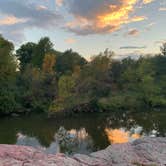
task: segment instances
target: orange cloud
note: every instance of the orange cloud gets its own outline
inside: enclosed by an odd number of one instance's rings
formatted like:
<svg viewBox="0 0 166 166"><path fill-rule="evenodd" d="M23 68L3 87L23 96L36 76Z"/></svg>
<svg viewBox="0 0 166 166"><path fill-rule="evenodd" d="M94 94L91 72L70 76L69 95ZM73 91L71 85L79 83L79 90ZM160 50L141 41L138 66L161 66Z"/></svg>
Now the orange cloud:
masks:
<svg viewBox="0 0 166 166"><path fill-rule="evenodd" d="M104 27L110 25L114 26L119 27L123 24L129 23L132 22L136 22L141 21L147 18L143 16L135 16L130 18L129 15L130 13L134 11L134 6L137 2L137 0L123 0L123 4L121 6L111 5L110 6L110 12L106 14L102 15L100 15L96 18L98 18L98 26Z"/></svg>
<svg viewBox="0 0 166 166"><path fill-rule="evenodd" d="M84 27L89 25L90 24L89 20L85 18L80 16L76 16L76 18L74 21L68 22L66 25L68 26L66 27L73 28L78 26L83 28Z"/></svg>
<svg viewBox="0 0 166 166"><path fill-rule="evenodd" d="M55 1L58 6L62 6L63 2L63 0L55 0Z"/></svg>
<svg viewBox="0 0 166 166"><path fill-rule="evenodd" d="M147 17L143 16L134 16L136 17L132 17L129 21L130 22L137 22L142 21L147 19Z"/></svg>
<svg viewBox="0 0 166 166"><path fill-rule="evenodd" d="M72 31L84 34L97 33L110 33L120 29L123 24L127 24L133 22L144 21L142 20L148 19L144 16L134 16L130 17L130 15L134 10L135 5L137 4L138 0L120 0L121 3L119 4L114 5L110 3L108 6L108 3L106 8L105 6L105 10L103 10L94 14L93 17L84 16L80 15L74 15L75 17L76 18L72 21L67 23L67 27Z"/></svg>
<svg viewBox="0 0 166 166"><path fill-rule="evenodd" d="M8 16L2 19L0 19L0 25L13 25L18 23L22 23L27 21L27 19L20 19L14 16Z"/></svg>
<svg viewBox="0 0 166 166"><path fill-rule="evenodd" d="M143 4L147 4L153 2L155 0L143 0Z"/></svg>
<svg viewBox="0 0 166 166"><path fill-rule="evenodd" d="M73 44L77 41L73 38L69 38L64 41L68 44Z"/></svg>

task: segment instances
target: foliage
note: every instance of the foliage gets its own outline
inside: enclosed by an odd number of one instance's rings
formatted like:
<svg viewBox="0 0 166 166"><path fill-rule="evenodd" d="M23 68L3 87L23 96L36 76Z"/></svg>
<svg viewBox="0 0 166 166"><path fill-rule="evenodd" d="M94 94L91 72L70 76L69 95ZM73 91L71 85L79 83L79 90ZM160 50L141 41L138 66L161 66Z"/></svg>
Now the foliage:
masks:
<svg viewBox="0 0 166 166"><path fill-rule="evenodd" d="M138 94L126 92L125 94L125 92L123 93L115 94L110 96L106 98L102 98L98 101L98 105L100 109L105 110L117 111L118 110L133 111L140 110L142 106L143 109L143 104L141 99L140 101Z"/></svg>
<svg viewBox="0 0 166 166"><path fill-rule="evenodd" d="M33 52L32 58L32 62L33 66L38 68L42 68L44 58L46 54L50 54L53 53L53 44L48 37L43 37L45 38L41 38L39 42L37 44Z"/></svg>
<svg viewBox="0 0 166 166"><path fill-rule="evenodd" d="M55 50L52 43L48 37L41 38L38 43L33 43L29 42L23 45L16 51L16 55L13 54L14 48L13 44L0 36L0 113L9 113L21 111L45 111L51 113L67 111L76 111L85 109L89 111L94 110L100 111L107 110L116 111L121 110L138 111L146 109L166 108L166 75L166 55L165 57L166 44L163 44L161 48L161 53L155 56L145 56L135 60L136 59L127 58L120 60L113 59L114 53L106 49L104 52L92 57L90 61L88 62L77 53L71 50L60 52Z"/></svg>
<svg viewBox="0 0 166 166"><path fill-rule="evenodd" d="M28 109L42 111L47 111L49 107L50 104L55 97L56 95L56 86L57 88L56 81L56 75L53 73L45 73L43 72L39 69L28 66L24 73L23 73L21 77L22 85L21 84L22 90L22 103L24 108Z"/></svg>
<svg viewBox="0 0 166 166"><path fill-rule="evenodd" d="M16 55L18 58L20 62L20 70L24 70L26 67L26 65L31 63L33 54L36 47L36 44L31 42L27 42L29 43L24 44L16 51Z"/></svg>
<svg viewBox="0 0 166 166"><path fill-rule="evenodd" d="M17 65L16 60L13 54L12 53L14 49L14 47L12 43L6 40L1 36L0 37L0 114L12 112L16 110L17 103L16 102L16 96L15 85L16 73Z"/></svg>
<svg viewBox="0 0 166 166"><path fill-rule="evenodd" d="M55 61L55 56L51 54L46 54L48 55L45 55L43 62L42 68L43 72L52 74L53 72L54 74L54 67L56 62Z"/></svg>
<svg viewBox="0 0 166 166"><path fill-rule="evenodd" d="M160 49L161 49L161 52L163 56L166 56L166 42L164 43L163 44Z"/></svg>
<svg viewBox="0 0 166 166"><path fill-rule="evenodd" d="M74 52L70 49L71 50L68 50L61 54L62 55L57 56L57 62L55 68L55 69L58 73L62 75L63 74L70 73L68 72L73 72L73 71L76 65L77 66L82 66L87 63L85 59L78 54L79 53Z"/></svg>
<svg viewBox="0 0 166 166"><path fill-rule="evenodd" d="M87 94L92 100L102 96L107 95L110 89L110 79L108 75L108 71L111 67L111 63L112 59L111 60L112 53L108 55L108 53L103 53L105 54L99 54L99 55L92 58L92 61L85 65L80 73L80 77L78 79L77 85L76 87L79 94L83 95Z"/></svg>
<svg viewBox="0 0 166 166"><path fill-rule="evenodd" d="M70 102L68 102L72 96L73 94L74 96L74 93L75 81L73 77L71 76L67 76L63 75L65 76L61 76L58 82L58 97L53 103L50 108L51 111L55 111L55 112L63 110L66 108L68 109L69 107L71 108L68 104L67 108L66 105ZM70 104L72 104L71 101Z"/></svg>

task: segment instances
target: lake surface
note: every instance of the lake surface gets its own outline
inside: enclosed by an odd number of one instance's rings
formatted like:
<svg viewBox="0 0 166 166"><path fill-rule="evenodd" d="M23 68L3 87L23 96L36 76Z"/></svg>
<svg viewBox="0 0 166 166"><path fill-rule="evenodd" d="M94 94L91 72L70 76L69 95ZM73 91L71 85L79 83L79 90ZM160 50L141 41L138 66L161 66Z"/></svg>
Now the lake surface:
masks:
<svg viewBox="0 0 166 166"><path fill-rule="evenodd" d="M47 116L43 114L37 115L35 114L26 116L16 117L8 117L0 119L0 144L13 144L31 146L38 148L45 151L47 153L52 153L63 152L67 154L82 153L87 154L93 151L99 150L107 147L108 145L116 143L122 143L132 141L138 138L146 136L157 137L162 136L166 136L166 112L150 112L146 113L99 113L81 114L70 117L56 118L47 118Z"/></svg>

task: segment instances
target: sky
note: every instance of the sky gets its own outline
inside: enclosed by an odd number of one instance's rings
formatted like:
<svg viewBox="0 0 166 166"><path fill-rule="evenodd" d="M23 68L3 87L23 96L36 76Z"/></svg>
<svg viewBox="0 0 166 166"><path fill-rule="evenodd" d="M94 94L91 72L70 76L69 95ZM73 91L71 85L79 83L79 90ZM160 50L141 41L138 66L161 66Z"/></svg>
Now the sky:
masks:
<svg viewBox="0 0 166 166"><path fill-rule="evenodd" d="M123 57L131 55L134 56L138 56L139 54L158 53L161 44L166 41L166 0L0 0L0 32L4 37L13 42L17 48L22 44L29 41L33 42L37 42L41 37L48 36L54 44L55 49L61 51L72 48L73 50L78 52L86 58L88 58L108 48L116 53L118 57Z"/></svg>

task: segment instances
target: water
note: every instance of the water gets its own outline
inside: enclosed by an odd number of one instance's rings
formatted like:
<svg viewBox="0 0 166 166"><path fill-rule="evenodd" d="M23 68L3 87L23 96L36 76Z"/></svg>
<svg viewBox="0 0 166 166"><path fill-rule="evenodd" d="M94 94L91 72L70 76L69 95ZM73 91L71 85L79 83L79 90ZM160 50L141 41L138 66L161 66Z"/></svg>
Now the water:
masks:
<svg viewBox="0 0 166 166"><path fill-rule="evenodd" d="M151 112L147 113L134 113L130 114L122 113L98 113L82 114L76 115L72 117L54 118L47 118L47 116L43 114L37 115L35 114L27 116L2 118L0 120L0 144L13 144L31 146L35 147L48 153L53 153L62 152L68 154L80 153L87 154L93 151L99 150L105 148L110 144L119 143L129 142L141 137L148 136L153 137L166 136L166 112Z"/></svg>

